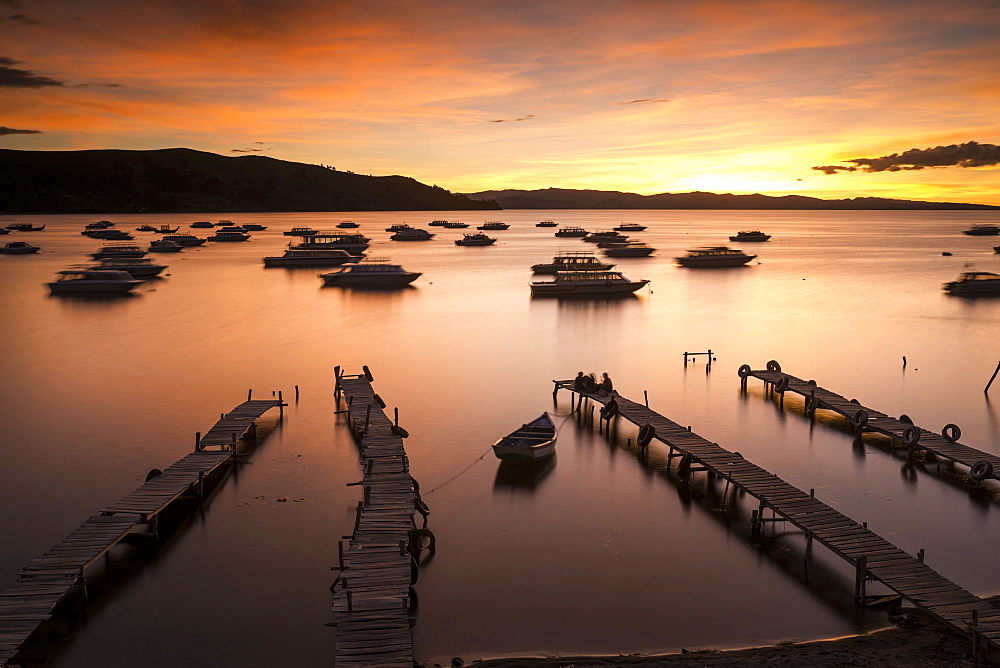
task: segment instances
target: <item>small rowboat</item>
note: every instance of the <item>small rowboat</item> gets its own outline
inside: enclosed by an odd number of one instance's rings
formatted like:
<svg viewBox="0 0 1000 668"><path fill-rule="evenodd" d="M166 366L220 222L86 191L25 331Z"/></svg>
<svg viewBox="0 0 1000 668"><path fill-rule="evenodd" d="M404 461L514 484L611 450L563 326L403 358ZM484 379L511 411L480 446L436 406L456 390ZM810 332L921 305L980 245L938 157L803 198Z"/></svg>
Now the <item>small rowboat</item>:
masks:
<svg viewBox="0 0 1000 668"><path fill-rule="evenodd" d="M539 418L522 426L493 444L494 454L503 461L533 462L551 456L555 450L557 435L556 427L548 415L543 413Z"/></svg>

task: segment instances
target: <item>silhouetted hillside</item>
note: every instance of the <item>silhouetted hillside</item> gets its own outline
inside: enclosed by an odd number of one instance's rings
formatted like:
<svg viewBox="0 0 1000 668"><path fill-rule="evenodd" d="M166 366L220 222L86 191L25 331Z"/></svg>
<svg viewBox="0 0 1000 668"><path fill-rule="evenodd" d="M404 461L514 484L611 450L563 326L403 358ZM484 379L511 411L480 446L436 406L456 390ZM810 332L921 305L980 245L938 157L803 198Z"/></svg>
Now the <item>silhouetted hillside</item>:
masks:
<svg viewBox="0 0 1000 668"><path fill-rule="evenodd" d="M0 150L0 213L58 213L207 212L420 210L496 209L497 205L476 200L400 176L364 176L313 165L283 161L263 156L228 157L182 148L145 151L107 150L69 151L34 151Z"/></svg>
<svg viewBox="0 0 1000 668"><path fill-rule="evenodd" d="M996 206L972 204L928 202L863 197L850 199L830 200L794 195L776 197L757 194L747 195L719 194L704 192L654 194L646 196L627 192L549 188L540 190L510 190L488 191L466 194L472 199L494 201L505 209L798 209L863 210L883 209L887 210L928 209L1000 209Z"/></svg>

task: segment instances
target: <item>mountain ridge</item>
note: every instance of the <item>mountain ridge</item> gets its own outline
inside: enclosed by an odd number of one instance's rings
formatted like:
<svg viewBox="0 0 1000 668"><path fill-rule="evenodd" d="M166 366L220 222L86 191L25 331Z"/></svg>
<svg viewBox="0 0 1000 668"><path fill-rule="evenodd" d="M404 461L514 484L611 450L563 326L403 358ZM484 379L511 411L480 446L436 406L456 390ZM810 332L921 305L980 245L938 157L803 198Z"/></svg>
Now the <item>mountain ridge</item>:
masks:
<svg viewBox="0 0 1000 668"><path fill-rule="evenodd" d="M316 165L285 161L263 155L226 156L183 148L140 151L105 149L77 151L23 151L0 148L0 214L124 213L234 213L276 211L486 210L499 208L494 204L475 200L402 176L365 176Z"/></svg>
<svg viewBox="0 0 1000 668"><path fill-rule="evenodd" d="M491 190L464 194L469 198L484 201L494 201L504 209L772 209L871 210L998 210L1000 206L965 203L947 203L867 197L831 200L799 195L772 196L757 194L746 195L720 194L706 192L666 193L647 195L617 191L583 190L555 188L532 190Z"/></svg>

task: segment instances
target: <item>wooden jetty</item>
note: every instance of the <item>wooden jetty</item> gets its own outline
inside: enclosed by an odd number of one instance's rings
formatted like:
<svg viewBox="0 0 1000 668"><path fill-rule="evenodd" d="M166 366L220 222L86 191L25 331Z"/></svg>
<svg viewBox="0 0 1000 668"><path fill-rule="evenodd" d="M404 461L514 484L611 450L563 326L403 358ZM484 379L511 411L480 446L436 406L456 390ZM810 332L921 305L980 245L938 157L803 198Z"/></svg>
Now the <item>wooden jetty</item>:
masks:
<svg viewBox="0 0 1000 668"><path fill-rule="evenodd" d="M921 557L913 557L869 529L818 500L811 491L807 493L789 484L777 476L660 415L646 406L617 395L588 394L574 388L574 380L556 380L553 395L563 388L579 395L581 402L590 401L601 404L600 417L609 422L619 416L639 426L638 445L643 449L656 440L670 447L668 459L679 458L677 472L685 477L698 470L721 477L734 486L758 500L760 506L752 512L752 531L759 532L764 522L787 521L803 532L810 543L815 539L856 569L855 599L862 603L867 600L867 583L877 581L971 639L975 661L985 655L1000 656L1000 610L945 578L924 563Z"/></svg>
<svg viewBox="0 0 1000 668"><path fill-rule="evenodd" d="M411 584L417 580L417 564L415 558L423 547L433 548L433 535L425 528L417 528L413 515L418 511L426 517L429 511L420 498L419 487L409 472L409 462L401 440L408 434L393 421L384 412L385 404L371 387L372 376L367 367L361 375L345 375L336 367L336 395L348 417L350 426L359 444L363 480L350 484L363 486L363 500L358 503L353 533L339 542L339 575L331 587L337 630L335 665L341 668L353 666L375 666L412 668L413 662L409 614Z"/></svg>
<svg viewBox="0 0 1000 668"><path fill-rule="evenodd" d="M18 581L0 595L0 665L8 666L29 636L53 615L70 592L77 591L86 596L85 570L122 541L131 537L157 537L157 516L180 497L194 493L203 497L205 480L236 456L236 444L241 437L256 435L255 420L271 408L285 406L280 397L276 400L248 400L222 416L205 437L196 436L194 451L164 470L153 469L143 485L88 519L59 543L30 563L18 575Z"/></svg>
<svg viewBox="0 0 1000 668"><path fill-rule="evenodd" d="M988 479L1000 479L1000 457L958 442L961 435L961 429L955 424L945 425L939 433L916 426L908 416L892 417L821 387L813 380L804 380L782 372L780 365L772 359L764 370L754 370L748 365L741 366L738 372L744 383L751 377L759 378L771 389L781 394L791 392L803 395L807 414L812 415L819 409L830 410L843 416L857 432L868 431L879 433L901 442L912 451L923 450L934 455L969 467L971 477L978 482Z"/></svg>

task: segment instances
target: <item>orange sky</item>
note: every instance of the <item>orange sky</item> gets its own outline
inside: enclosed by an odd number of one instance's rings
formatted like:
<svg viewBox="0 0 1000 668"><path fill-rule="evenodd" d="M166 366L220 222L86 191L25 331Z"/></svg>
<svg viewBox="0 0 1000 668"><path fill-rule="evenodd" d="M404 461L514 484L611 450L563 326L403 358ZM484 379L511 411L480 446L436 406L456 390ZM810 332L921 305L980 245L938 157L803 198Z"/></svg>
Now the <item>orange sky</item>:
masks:
<svg viewBox="0 0 1000 668"><path fill-rule="evenodd" d="M0 0L0 147L42 150L100 148L149 149L181 146L235 156L251 151L286 160L325 164L365 174L402 174L461 193L496 188L586 188L651 193L693 191L811 195L825 198L863 196L1000 204L1000 163L825 174L811 168L960 143L1000 144L1000 4L984 0L851 2L615 0L590 1L334 2L327 0Z"/></svg>

